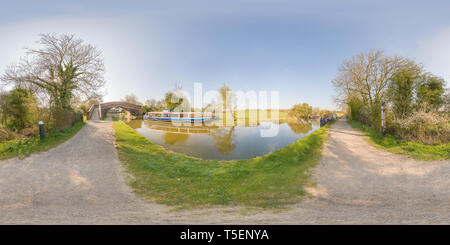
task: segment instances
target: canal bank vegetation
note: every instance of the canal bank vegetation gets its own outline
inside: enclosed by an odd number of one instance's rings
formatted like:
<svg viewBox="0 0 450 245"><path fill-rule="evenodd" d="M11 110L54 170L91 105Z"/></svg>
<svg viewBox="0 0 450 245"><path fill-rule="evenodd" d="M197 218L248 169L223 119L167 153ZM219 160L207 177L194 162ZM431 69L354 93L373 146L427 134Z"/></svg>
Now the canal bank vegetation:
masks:
<svg viewBox="0 0 450 245"><path fill-rule="evenodd" d="M68 139L80 129L83 124L84 118L92 104L98 103L101 99L101 89L104 84L103 74L104 68L101 53L95 48L72 35L42 34L34 49L26 49L25 56L18 62L9 66L0 77L0 106L0 159L16 156L25 156L31 153L46 150ZM39 129L38 122L43 122L47 136L45 140L39 141Z"/></svg>
<svg viewBox="0 0 450 245"><path fill-rule="evenodd" d="M341 106L347 108L349 118L349 122L352 126L362 130L370 135L370 141L380 147L393 152L407 154L415 158L427 160L450 159L450 105L449 92L445 90L447 84L443 79L425 71L423 67L409 59L398 56L386 56L380 50L356 55L352 59L344 61L339 70L338 76L333 80L333 84L338 92L336 99Z"/></svg>
<svg viewBox="0 0 450 245"><path fill-rule="evenodd" d="M441 160L450 159L450 143L433 145L427 145L419 142L407 141L398 140L397 138L391 135L387 135L383 137L381 133L377 131L372 128L354 120L348 120L348 122L352 127L362 131L369 136L368 142L379 148L395 153L408 155L416 159L423 160Z"/></svg>
<svg viewBox="0 0 450 245"><path fill-rule="evenodd" d="M309 184L310 168L315 166L319 162L323 145L328 136L328 126L323 127L290 145L263 156L245 160L222 161L218 160L204 160L173 152L151 142L139 134L122 121L113 122L119 158L133 178L130 183L135 192L145 199L171 205L178 205L184 207L196 207L208 205L243 205L263 207L277 207L287 204L297 202L305 193L304 186Z"/></svg>
<svg viewBox="0 0 450 245"><path fill-rule="evenodd" d="M37 136L33 137L18 137L13 140L4 141L0 142L0 160L15 157L23 158L33 153L41 152L42 151L46 151L63 143L75 135L85 124L84 122L78 122L74 124L74 126L69 128L63 129L59 131L55 131L49 134L42 140Z"/></svg>

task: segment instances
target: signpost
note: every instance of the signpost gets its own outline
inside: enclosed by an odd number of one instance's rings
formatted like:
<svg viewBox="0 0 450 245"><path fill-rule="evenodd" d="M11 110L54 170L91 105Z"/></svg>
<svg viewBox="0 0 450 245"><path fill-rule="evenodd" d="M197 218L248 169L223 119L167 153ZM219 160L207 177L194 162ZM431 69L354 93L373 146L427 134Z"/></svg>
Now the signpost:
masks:
<svg viewBox="0 0 450 245"><path fill-rule="evenodd" d="M39 121L39 128L40 138L42 141L45 137L45 132L44 123L41 121Z"/></svg>

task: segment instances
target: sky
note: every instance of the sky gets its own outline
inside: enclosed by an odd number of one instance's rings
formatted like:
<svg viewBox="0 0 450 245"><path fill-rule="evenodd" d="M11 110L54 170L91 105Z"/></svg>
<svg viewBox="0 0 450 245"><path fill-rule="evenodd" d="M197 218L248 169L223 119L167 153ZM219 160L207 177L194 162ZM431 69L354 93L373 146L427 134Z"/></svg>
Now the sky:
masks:
<svg viewBox="0 0 450 245"><path fill-rule="evenodd" d="M121 101L125 95L133 93L143 102L151 98L160 99L178 83L189 93L193 93L195 83L202 83L203 91L216 90L225 84L235 91L279 91L280 108L290 108L293 104L306 102L315 107L326 109L337 109L333 99L334 91L331 81L336 76L341 62L361 52L380 49L387 55L402 55L424 65L426 70L450 82L450 1L383 1L329 0L325 1L277 0L228 0L118 1L19 1L3 2L0 9L0 74L10 64L18 61L24 54L24 47L33 47L40 33L62 33L73 34L102 51L105 63L106 94L103 101Z"/></svg>

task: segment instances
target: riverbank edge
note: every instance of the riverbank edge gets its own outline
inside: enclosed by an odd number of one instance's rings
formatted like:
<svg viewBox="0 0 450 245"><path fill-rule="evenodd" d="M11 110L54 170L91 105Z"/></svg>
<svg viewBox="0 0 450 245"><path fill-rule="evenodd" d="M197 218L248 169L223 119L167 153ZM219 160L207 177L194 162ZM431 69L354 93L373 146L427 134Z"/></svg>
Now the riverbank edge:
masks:
<svg viewBox="0 0 450 245"><path fill-rule="evenodd" d="M306 194L305 187L312 184L310 180L310 169L316 166L320 161L324 144L328 138L330 123L307 136L287 146L262 156L244 160L205 160L174 152L153 143L121 121L113 122L113 127L116 139L115 143L118 151L119 159L128 173L132 176L129 180L129 184L137 195L145 200L184 208L198 208L210 205L239 205L268 208L276 208L298 202Z"/></svg>

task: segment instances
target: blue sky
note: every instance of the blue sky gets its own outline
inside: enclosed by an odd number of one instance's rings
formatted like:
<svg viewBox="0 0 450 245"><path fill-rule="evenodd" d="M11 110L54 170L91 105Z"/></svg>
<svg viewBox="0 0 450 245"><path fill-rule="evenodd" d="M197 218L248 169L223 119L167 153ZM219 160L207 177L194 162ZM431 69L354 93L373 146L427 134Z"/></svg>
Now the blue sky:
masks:
<svg viewBox="0 0 450 245"><path fill-rule="evenodd" d="M192 93L194 81L202 83L204 90L217 89L225 83L233 90L279 91L281 108L287 108L296 103L305 102L323 108L334 109L332 80L343 60L363 51L379 49L390 55L403 55L423 64L428 70L450 82L450 2L446 1L289 1L278 0L224 1L67 1L41 1L12 1L3 4L0 10L0 72L24 54L23 47L33 46L40 32L73 33L103 51L106 68L106 101L121 100L126 94L135 93L142 102L149 98L160 98L177 83L182 85L185 90Z"/></svg>

